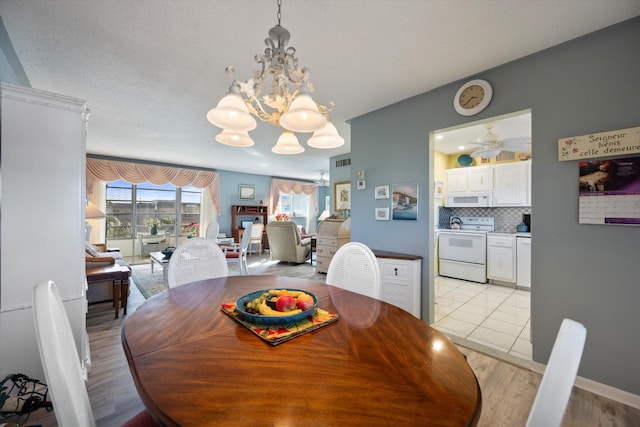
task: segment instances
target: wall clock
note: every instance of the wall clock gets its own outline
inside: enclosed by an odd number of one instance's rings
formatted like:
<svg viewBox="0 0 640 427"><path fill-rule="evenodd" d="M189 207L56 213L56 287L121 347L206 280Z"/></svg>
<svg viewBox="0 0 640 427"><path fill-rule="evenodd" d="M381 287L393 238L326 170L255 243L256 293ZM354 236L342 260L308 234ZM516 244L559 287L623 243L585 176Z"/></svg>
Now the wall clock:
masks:
<svg viewBox="0 0 640 427"><path fill-rule="evenodd" d="M486 108L491 101L493 92L491 84L485 80L479 79L472 80L462 85L457 92L454 99L454 108L460 115L469 116L477 114Z"/></svg>

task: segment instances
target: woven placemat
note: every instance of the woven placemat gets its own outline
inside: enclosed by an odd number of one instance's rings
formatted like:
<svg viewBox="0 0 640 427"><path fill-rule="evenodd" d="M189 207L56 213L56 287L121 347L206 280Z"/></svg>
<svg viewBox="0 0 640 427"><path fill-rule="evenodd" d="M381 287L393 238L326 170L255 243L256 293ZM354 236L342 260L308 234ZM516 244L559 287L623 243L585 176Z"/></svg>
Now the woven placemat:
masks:
<svg viewBox="0 0 640 427"><path fill-rule="evenodd" d="M241 318L235 310L235 302L227 303L221 305L221 311L248 329L256 335L268 343L275 346L282 343L335 322L339 319L339 315L319 308L316 309L315 313L300 321L285 325L261 325L248 322Z"/></svg>

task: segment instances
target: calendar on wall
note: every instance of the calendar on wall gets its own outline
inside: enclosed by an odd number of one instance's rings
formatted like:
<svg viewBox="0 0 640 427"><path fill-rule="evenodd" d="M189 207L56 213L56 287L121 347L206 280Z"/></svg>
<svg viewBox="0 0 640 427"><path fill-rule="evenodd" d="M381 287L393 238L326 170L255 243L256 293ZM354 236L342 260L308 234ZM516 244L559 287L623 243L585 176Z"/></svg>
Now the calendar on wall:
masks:
<svg viewBox="0 0 640 427"><path fill-rule="evenodd" d="M606 224L629 225L640 225L640 157L599 160L579 161L580 174L579 179L579 224Z"/></svg>

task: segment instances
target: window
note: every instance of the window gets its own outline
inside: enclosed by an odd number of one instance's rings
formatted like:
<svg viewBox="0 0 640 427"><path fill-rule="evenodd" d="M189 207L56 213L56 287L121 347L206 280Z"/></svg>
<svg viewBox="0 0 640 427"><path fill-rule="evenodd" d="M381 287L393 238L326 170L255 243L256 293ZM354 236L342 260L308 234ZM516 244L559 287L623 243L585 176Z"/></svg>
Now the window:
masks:
<svg viewBox="0 0 640 427"><path fill-rule="evenodd" d="M170 184L159 186L149 183L134 185L122 180L106 183L106 234L107 244L111 240L115 246L120 246L124 240L131 240L132 250L133 255L147 255L148 250L144 250L135 245L140 233L155 233L149 222L153 219L158 219L157 233L164 236L170 236L169 241L162 241L163 246L177 246L178 241L177 236L199 235L201 210L201 189L191 186L178 188ZM149 248L157 251L162 248Z"/></svg>
<svg viewBox="0 0 640 427"><path fill-rule="evenodd" d="M310 196L303 194L294 194L290 193L288 194L280 193L280 212L285 213L293 217L307 217L308 213L309 206L310 200Z"/></svg>

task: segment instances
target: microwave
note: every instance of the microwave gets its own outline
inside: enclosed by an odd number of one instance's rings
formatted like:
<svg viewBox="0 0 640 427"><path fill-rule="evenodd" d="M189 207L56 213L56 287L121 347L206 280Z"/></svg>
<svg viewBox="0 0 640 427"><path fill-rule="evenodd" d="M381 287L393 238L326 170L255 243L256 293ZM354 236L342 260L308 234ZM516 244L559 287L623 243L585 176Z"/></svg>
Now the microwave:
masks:
<svg viewBox="0 0 640 427"><path fill-rule="evenodd" d="M489 191L484 193L452 193L447 195L445 201L445 207L492 207L492 195Z"/></svg>

